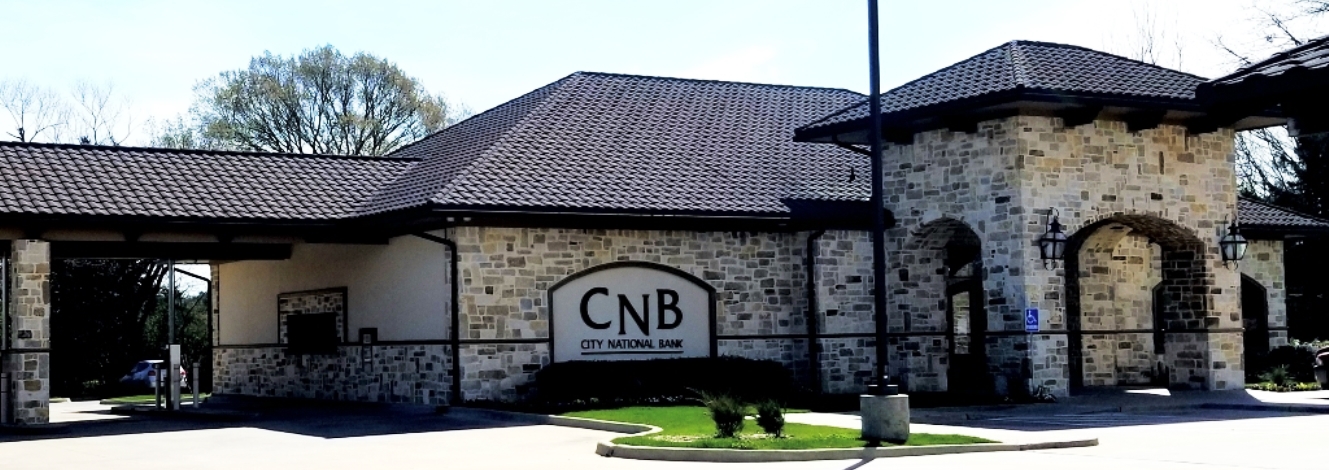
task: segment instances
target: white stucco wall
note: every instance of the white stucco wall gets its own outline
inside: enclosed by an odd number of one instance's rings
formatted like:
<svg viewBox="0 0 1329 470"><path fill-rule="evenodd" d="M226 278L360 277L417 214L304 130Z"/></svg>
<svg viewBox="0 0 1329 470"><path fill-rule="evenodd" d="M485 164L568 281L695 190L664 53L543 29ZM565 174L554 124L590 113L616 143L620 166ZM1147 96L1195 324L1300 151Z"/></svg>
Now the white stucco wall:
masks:
<svg viewBox="0 0 1329 470"><path fill-rule="evenodd" d="M448 253L444 245L412 236L393 238L387 245L296 244L290 259L279 261L248 261L227 263L219 266L220 345L272 344L278 342L277 297L280 293L339 287L348 288L349 331L353 337L360 327L378 328L379 341L443 340L448 338L447 325L450 312L448 275L449 265Z"/></svg>

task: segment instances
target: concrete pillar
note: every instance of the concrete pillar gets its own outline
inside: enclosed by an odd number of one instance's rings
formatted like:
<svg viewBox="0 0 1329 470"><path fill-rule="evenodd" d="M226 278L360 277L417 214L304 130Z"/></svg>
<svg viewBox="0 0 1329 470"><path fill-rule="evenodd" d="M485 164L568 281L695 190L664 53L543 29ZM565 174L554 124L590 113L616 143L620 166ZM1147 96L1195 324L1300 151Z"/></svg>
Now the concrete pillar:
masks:
<svg viewBox="0 0 1329 470"><path fill-rule="evenodd" d="M4 359L4 371L11 374L13 398L13 423L23 425L40 425L49 423L50 364L49 360L51 296L49 280L51 264L49 243L41 240L16 240L12 244L9 319L10 325L8 342L11 347Z"/></svg>

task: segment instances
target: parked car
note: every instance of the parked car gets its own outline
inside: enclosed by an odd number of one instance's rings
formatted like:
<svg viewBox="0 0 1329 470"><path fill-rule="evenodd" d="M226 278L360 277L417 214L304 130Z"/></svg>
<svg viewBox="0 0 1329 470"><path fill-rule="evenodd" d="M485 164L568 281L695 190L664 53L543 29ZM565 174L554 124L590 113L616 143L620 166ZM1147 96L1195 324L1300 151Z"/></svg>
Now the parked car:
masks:
<svg viewBox="0 0 1329 470"><path fill-rule="evenodd" d="M158 372L165 373L162 366L163 360L144 360L136 363L129 373L120 379L120 383L123 385L136 388L144 388L152 390L157 379ZM181 379L181 389L186 391L189 387L188 372L181 366L179 370ZM165 389L165 383L163 380L163 392Z"/></svg>

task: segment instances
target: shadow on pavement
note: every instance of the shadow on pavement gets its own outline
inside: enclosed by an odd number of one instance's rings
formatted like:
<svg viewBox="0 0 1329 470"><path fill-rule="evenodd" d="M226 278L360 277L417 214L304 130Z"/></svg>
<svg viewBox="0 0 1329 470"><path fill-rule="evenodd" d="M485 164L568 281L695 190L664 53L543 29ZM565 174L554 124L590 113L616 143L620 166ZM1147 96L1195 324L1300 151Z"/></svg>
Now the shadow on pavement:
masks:
<svg viewBox="0 0 1329 470"><path fill-rule="evenodd" d="M49 439L58 439L237 428L255 428L328 439L369 436L529 426L533 423L500 420L465 410L454 410L448 413L439 413L428 407L307 402L288 401L204 407L208 414L183 413L175 416L159 413L138 413L123 419L76 421L64 422L57 433L43 434L0 433L0 443ZM106 411L85 411L81 413L110 413Z"/></svg>

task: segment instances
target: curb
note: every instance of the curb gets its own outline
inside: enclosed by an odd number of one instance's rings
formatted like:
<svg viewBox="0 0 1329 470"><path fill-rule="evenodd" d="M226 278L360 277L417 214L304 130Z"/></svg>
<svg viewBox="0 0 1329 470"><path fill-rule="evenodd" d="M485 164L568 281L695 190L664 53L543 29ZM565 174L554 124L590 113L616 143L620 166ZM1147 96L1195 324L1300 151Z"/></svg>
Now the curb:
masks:
<svg viewBox="0 0 1329 470"><path fill-rule="evenodd" d="M1207 403L1196 406L1196 408L1203 409L1225 410L1248 411L1265 411L1316 414L1329 414L1329 407L1310 405L1288 404L1284 405L1266 404L1235 404L1213 403Z"/></svg>
<svg viewBox="0 0 1329 470"><path fill-rule="evenodd" d="M644 460L738 463L867 459L971 453L1040 450L1098 446L1098 438L1089 439L1018 444L976 444L832 449L788 450L749 450L649 447L621 445L606 441L597 444L597 454L608 457Z"/></svg>
<svg viewBox="0 0 1329 470"><path fill-rule="evenodd" d="M1023 451L1098 446L1098 438L1089 439L1011 444L972 444L925 446L906 446L830 449L788 450L757 450L654 447L623 445L605 441L597 442L596 453L601 456L641 460L738 463L862 459L988 452ZM590 419L471 408L454 408L453 413L460 412L482 418L524 422L623 433L633 437L654 434L663 430L655 426Z"/></svg>

